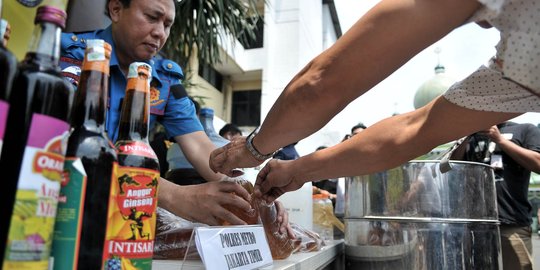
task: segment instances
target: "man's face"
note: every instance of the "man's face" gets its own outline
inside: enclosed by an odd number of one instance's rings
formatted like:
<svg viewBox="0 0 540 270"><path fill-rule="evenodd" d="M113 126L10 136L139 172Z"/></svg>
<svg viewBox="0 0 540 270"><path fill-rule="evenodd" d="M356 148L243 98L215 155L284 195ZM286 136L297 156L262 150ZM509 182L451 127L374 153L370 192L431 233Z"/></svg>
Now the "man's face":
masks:
<svg viewBox="0 0 540 270"><path fill-rule="evenodd" d="M121 64L128 65L132 62L149 60L158 53L165 43L170 33L170 29L175 17L175 8L172 0L132 0L129 7L123 7L121 3L117 0L111 0L109 7L111 19L113 23L113 36L115 44L115 50Z"/></svg>

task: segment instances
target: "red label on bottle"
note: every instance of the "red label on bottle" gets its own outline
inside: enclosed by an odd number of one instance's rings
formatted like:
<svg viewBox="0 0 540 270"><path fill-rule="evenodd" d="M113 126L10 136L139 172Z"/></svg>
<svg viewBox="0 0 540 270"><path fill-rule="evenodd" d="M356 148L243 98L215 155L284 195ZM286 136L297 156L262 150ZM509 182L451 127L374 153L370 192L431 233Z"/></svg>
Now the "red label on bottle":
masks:
<svg viewBox="0 0 540 270"><path fill-rule="evenodd" d="M148 145L142 142L134 141L120 141L116 143L120 146L117 147L118 151L118 154L127 155L133 155L142 156L154 159L158 159L155 153L152 148Z"/></svg>

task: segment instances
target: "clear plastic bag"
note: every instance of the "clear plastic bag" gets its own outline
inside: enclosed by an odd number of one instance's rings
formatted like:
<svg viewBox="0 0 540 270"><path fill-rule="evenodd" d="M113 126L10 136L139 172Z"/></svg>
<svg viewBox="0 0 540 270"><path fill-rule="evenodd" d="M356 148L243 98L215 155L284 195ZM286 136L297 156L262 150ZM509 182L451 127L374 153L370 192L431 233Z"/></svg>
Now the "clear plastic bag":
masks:
<svg viewBox="0 0 540 270"><path fill-rule="evenodd" d="M194 240L192 236L195 227L208 226L204 224L191 222L181 218L166 210L159 207L157 209L156 234L154 245L154 252L153 259L182 260L186 259L193 260L200 259Z"/></svg>
<svg viewBox="0 0 540 270"><path fill-rule="evenodd" d="M291 222L291 226L297 238L294 241L294 253L301 252L311 252L318 251L327 244L324 241L320 236L320 235L313 231L305 228L297 224Z"/></svg>
<svg viewBox="0 0 540 270"><path fill-rule="evenodd" d="M257 210L258 210L260 218L262 222L267 240L271 251L272 257L274 259L280 260L289 257L292 253L294 249L293 240L288 237L287 233L282 234L279 230L279 224L277 220L277 211L276 207L274 203L267 204L264 200L254 198L252 202L252 207Z"/></svg>

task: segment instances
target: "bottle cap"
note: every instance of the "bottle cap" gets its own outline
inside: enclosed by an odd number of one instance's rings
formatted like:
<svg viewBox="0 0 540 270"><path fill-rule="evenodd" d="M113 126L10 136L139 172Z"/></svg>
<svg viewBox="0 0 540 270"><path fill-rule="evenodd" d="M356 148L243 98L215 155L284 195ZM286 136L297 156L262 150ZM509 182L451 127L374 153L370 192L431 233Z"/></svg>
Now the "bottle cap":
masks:
<svg viewBox="0 0 540 270"><path fill-rule="evenodd" d="M137 78L141 76L147 77L150 82L151 78L152 70L151 66L146 63L142 62L134 62L130 64L128 72L127 78Z"/></svg>
<svg viewBox="0 0 540 270"><path fill-rule="evenodd" d="M41 6L37 9L34 24L37 24L41 22L49 22L55 24L63 29L65 28L65 25L67 16L66 12L58 8L51 6Z"/></svg>
<svg viewBox="0 0 540 270"><path fill-rule="evenodd" d="M106 59L110 59L111 51L111 45L103 40L101 39L90 39L85 43L87 43L86 54L88 60L91 61L102 61Z"/></svg>

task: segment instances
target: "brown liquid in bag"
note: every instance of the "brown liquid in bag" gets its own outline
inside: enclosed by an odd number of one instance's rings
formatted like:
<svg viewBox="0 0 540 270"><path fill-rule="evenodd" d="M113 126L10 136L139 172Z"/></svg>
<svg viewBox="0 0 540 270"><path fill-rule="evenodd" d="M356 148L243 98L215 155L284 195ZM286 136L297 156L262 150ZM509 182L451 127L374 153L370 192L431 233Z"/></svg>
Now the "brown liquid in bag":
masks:
<svg viewBox="0 0 540 270"><path fill-rule="evenodd" d="M289 239L287 233L282 234L279 230L278 216L276 207L274 203L267 204L265 201L258 198L252 198L252 207L257 210L261 218L265 233L271 252L272 258L279 260L284 259L290 256L294 249L294 245L293 240Z"/></svg>

